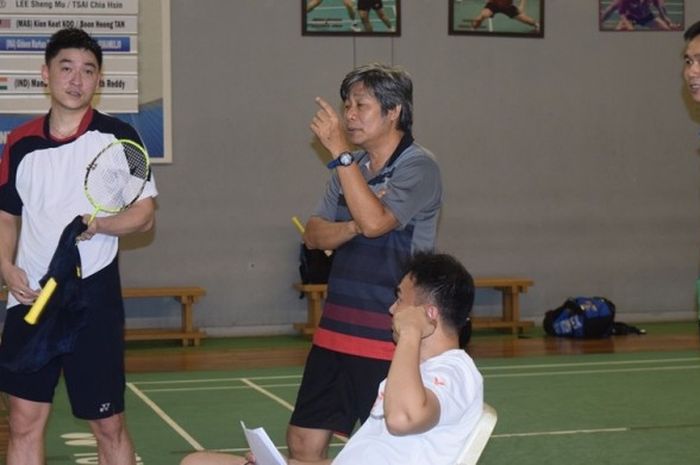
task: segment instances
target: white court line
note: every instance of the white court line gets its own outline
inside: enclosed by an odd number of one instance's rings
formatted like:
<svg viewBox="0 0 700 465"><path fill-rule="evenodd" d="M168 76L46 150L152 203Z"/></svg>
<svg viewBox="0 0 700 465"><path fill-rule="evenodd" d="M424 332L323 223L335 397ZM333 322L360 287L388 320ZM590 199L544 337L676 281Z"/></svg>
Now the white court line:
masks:
<svg viewBox="0 0 700 465"><path fill-rule="evenodd" d="M221 381L241 381L245 378L237 377L229 377L225 378L209 378L192 380L194 379L181 380L149 381L136 381L136 383L140 385L151 384L168 384L203 383ZM301 374L296 375L263 376L255 377L245 377L248 379L263 380L290 379L301 378Z"/></svg>
<svg viewBox="0 0 700 465"><path fill-rule="evenodd" d="M276 395L256 384L252 382L247 378L242 378L241 381L253 389L259 392L273 400L289 410L289 411L293 411L294 407L293 405Z"/></svg>
<svg viewBox="0 0 700 465"><path fill-rule="evenodd" d="M509 433L495 434L490 437L494 438L508 438L525 437L548 436L566 435L587 434L614 433L631 432L637 430L662 429L675 428L696 428L700 426L691 424L689 425L662 425L650 427L639 426L603 428L595 429L566 430L554 431L529 432L525 433Z"/></svg>
<svg viewBox="0 0 700 465"><path fill-rule="evenodd" d="M247 386L216 386L214 387L194 387L172 388L166 388L144 389L141 391L146 392L183 392L204 391L227 390L236 390L251 389ZM294 383L292 384L260 384L259 386L264 388L271 387L277 388L286 387L299 387L299 383Z"/></svg>
<svg viewBox="0 0 700 465"><path fill-rule="evenodd" d="M674 371L681 370L689 370L700 369L700 365L692 365L690 366L652 367L646 367L619 369L579 370L553 371L522 373L483 374L484 369L480 369L484 378L501 378L534 377L585 374L604 374L608 373L612 374L634 372ZM162 388L148 389L144 389L143 392L181 392L227 390L234 390L247 389L251 387L256 390L263 389L264 393L269 393L263 388L299 387L298 383L291 384L287 383L283 384L254 384L249 380L255 378L238 378L232 380L244 382L248 386L226 386L204 387ZM564 364L564 366L577 366L574 364Z"/></svg>
<svg viewBox="0 0 700 465"><path fill-rule="evenodd" d="M700 357L688 357L684 358L650 359L623 361L612 361L590 362L516 365L494 366L477 366L482 373L490 371L527 369L540 368L561 368L565 367L608 366L650 364L655 363L671 363L700 362ZM254 380L270 380L301 379L301 374L296 375L260 376L244 377L246 378L236 377L193 379L181 379L158 381L133 381L132 383L139 386L152 385L202 384L214 382L219 382L242 381L243 379ZM503 376L494 374L485 374L486 377ZM614 370L601 370L601 372L609 372L614 373ZM580 373L590 373L581 371ZM571 372L562 372L566 374Z"/></svg>
<svg viewBox="0 0 700 465"><path fill-rule="evenodd" d="M491 371L508 370L515 370L539 368L560 368L583 367L597 366L598 367L626 365L638 365L656 363L671 363L700 362L700 357L687 357L683 358L648 359L623 361L621 360L614 360L606 362L555 363L543 364L519 365L489 366L477 366L485 377L502 377L507 375L493 374L486 373ZM242 381L243 379L254 380L270 380L301 379L301 374L296 375L264 376L250 376L243 378L236 377L222 378L187 379L178 379L163 381L133 381L134 384L140 386L164 384L168 385L187 384L201 384L228 381ZM580 373L584 374L595 373L616 373L616 370L600 370L598 371L577 371L573 372L569 371L557 372L552 371L548 372L536 373L531 376L543 376L549 374L563 374ZM279 386L277 385L260 385L267 387ZM148 393L156 390L154 389L148 389ZM283 387L291 385L278 385ZM686 368L698 368L692 366ZM164 392L169 389L163 389ZM652 370L655 368L647 368Z"/></svg>
<svg viewBox="0 0 700 465"><path fill-rule="evenodd" d="M131 383L126 383L129 388L145 403L167 424L193 447L197 451L201 451L205 449L169 416L153 401Z"/></svg>
<svg viewBox="0 0 700 465"><path fill-rule="evenodd" d="M622 361L583 362L575 363L534 364L528 365L511 365L505 366L479 367L479 371L490 370L506 370L519 369L563 367L603 366L626 365L661 363L673 363L696 362L700 362L700 357L691 357L687 358L653 359Z"/></svg>
<svg viewBox="0 0 700 465"><path fill-rule="evenodd" d="M504 378L527 377L556 376L559 375L570 375L597 374L606 373L611 374L635 372L671 371L684 370L696 370L700 369L700 365L696 365L694 366L664 367L650 367L608 370L576 370L551 372L529 373L494 374L487 375L483 375L484 378Z"/></svg>
<svg viewBox="0 0 700 465"><path fill-rule="evenodd" d="M631 428L621 427L616 428L587 429L575 430L567 430L555 431L539 432L500 434L493 434L490 438L505 438L524 437L547 436L564 435L587 434L594 434L614 432L629 432Z"/></svg>
<svg viewBox="0 0 700 465"><path fill-rule="evenodd" d="M246 378L243 378L242 381L243 382L255 390L259 392L273 400L286 408L290 411L294 411L294 406L283 399L282 399L269 391L263 388ZM333 437L343 442L347 442L348 438L341 436L337 434L333 434Z"/></svg>
<svg viewBox="0 0 700 465"><path fill-rule="evenodd" d="M322 11L341 10L345 13L346 9L344 5L339 5L341 6L319 6L313 9L311 13L318 12ZM305 13L306 15L311 14L309 13Z"/></svg>

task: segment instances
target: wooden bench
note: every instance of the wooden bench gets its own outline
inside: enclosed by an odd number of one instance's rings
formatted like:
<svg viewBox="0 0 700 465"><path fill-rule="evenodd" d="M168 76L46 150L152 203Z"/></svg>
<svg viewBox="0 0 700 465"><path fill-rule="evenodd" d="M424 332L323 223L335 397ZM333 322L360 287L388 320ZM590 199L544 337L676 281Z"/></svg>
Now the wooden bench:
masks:
<svg viewBox="0 0 700 465"><path fill-rule="evenodd" d="M527 292L528 288L534 285L533 281L529 279L516 277L485 277L485 278L474 278L476 288L487 288L494 289L501 292L502 305L500 318L494 317L481 317L475 316L472 320L472 329L487 328L508 329L511 333L515 335L522 332L526 328L531 328L535 324L531 321L520 321L520 307L519 294Z"/></svg>
<svg viewBox="0 0 700 465"><path fill-rule="evenodd" d="M126 341L141 340L169 340L180 339L183 346L187 346L191 343L196 346L200 345L200 340L206 336L204 332L194 327L193 314L193 304L201 297L205 295L205 289L198 287L156 287L152 288L122 288L122 296L126 298L175 298L181 305L181 328L158 329L154 328L130 329L125 330L125 337ZM0 290L0 300L6 300L7 296L5 290Z"/></svg>
<svg viewBox="0 0 700 465"><path fill-rule="evenodd" d="M534 285L533 281L529 279L512 277L488 277L484 278L475 278L475 287L494 289L502 293L502 314L501 318L493 317L472 317L472 329L489 328L506 329L514 335L520 333L526 328L534 326L532 321L520 321L520 311L519 294L527 292L528 288ZM304 294L307 299L307 321L303 323L295 323L293 327L306 335L312 335L319 323L321 317L323 302L327 295L327 284L307 284L295 283L294 288Z"/></svg>

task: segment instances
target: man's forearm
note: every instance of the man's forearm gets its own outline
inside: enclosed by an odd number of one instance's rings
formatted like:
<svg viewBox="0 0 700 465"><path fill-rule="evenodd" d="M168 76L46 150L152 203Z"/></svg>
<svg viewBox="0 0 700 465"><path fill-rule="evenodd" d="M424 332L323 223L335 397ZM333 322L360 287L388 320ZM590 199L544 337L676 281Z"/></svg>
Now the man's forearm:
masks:
<svg viewBox="0 0 700 465"><path fill-rule="evenodd" d="M334 250L360 233L354 221L342 222L333 222L325 220L319 217L313 217L308 221L304 235L304 243L310 249Z"/></svg>
<svg viewBox="0 0 700 465"><path fill-rule="evenodd" d="M131 233L148 231L153 225L154 220L155 204L153 198L147 198L138 202L128 209L116 215L96 218L96 233L117 236L123 236Z"/></svg>
<svg viewBox="0 0 700 465"><path fill-rule="evenodd" d="M377 195L370 189L356 164L349 167L339 168L339 178L343 189L343 193L352 217L364 235L368 237L378 237L396 228L398 224L392 212L386 208Z"/></svg>
<svg viewBox="0 0 700 465"><path fill-rule="evenodd" d="M436 424L439 417L439 412L434 395L424 387L419 368L420 360L420 346L421 340L420 333L413 335L402 334L396 348L387 379L384 395L384 410L387 427L392 434L401 435L420 433L429 429Z"/></svg>
<svg viewBox="0 0 700 465"><path fill-rule="evenodd" d="M423 403L425 398L423 385L419 370L420 358L420 332L413 337L404 334L397 344L387 378L384 401L385 413L388 416L395 411L407 411L414 405Z"/></svg>

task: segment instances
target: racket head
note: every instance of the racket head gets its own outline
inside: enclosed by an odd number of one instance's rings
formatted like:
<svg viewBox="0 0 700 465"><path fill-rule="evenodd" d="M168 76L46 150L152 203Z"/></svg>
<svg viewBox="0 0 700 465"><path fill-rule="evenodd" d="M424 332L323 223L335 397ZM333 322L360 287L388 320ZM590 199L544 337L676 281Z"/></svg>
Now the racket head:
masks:
<svg viewBox="0 0 700 465"><path fill-rule="evenodd" d="M144 147L130 139L119 139L114 141L100 151L87 166L84 181L84 190L87 198L96 210L111 213L118 213L128 208L138 199L150 177L150 160Z"/></svg>

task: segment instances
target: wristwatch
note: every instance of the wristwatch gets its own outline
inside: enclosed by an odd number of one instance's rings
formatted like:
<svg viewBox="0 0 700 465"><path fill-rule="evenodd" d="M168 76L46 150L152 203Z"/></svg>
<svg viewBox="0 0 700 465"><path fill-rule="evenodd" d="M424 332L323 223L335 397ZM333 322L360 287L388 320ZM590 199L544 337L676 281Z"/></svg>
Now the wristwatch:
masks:
<svg viewBox="0 0 700 465"><path fill-rule="evenodd" d="M333 169L339 166L350 166L354 161L354 156L348 151L343 152L336 158L327 164L328 169Z"/></svg>

